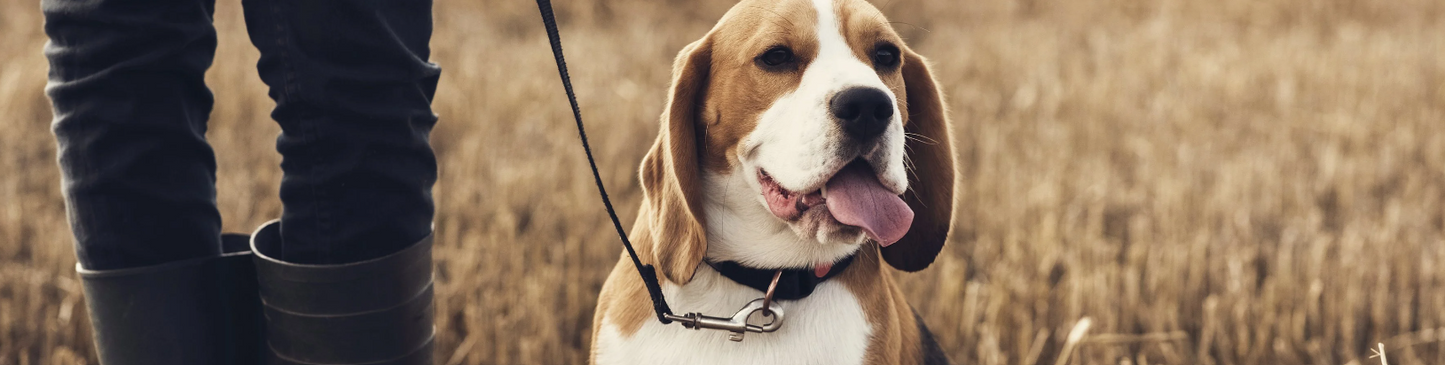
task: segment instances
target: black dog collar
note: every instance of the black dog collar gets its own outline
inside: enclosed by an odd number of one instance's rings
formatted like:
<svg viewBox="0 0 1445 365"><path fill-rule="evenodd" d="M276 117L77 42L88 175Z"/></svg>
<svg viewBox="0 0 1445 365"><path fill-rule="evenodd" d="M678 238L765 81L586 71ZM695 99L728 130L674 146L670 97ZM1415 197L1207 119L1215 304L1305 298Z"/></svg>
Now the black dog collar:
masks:
<svg viewBox="0 0 1445 365"><path fill-rule="evenodd" d="M818 285L844 271L853 260L854 256L848 256L832 265L828 273L820 278L816 276L813 268L805 268L783 269L773 297L774 300L796 300L805 298L811 294ZM774 269L762 269L746 267L734 261L712 262L704 262L725 277L735 282L755 289L765 293L771 283L773 276L778 270Z"/></svg>

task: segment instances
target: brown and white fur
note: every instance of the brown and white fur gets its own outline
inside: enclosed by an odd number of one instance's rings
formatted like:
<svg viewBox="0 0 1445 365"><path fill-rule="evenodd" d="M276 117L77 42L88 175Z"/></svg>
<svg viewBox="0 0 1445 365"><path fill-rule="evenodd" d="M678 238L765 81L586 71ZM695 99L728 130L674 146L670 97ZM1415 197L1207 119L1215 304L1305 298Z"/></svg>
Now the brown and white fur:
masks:
<svg viewBox="0 0 1445 365"><path fill-rule="evenodd" d="M748 334L743 342L730 342L726 333L658 323L638 272L624 255L602 288L594 322L591 362L595 364L918 364L939 362L927 331L920 325L883 263L908 272L927 268L941 249L951 228L955 177L950 128L940 93L925 60L907 47L878 10L863 0L745 0L731 9L707 35L683 49L674 63L672 86L658 137L639 168L645 197L631 235L644 262L658 267L666 297L675 311L729 316L761 293L723 277L701 261L735 261L753 268L817 268L825 273L831 263L856 253L853 263L805 298L780 303L787 316L780 331ZM871 232L837 222L824 205L797 205L799 212L769 210L768 186L815 197L845 165L865 161L881 185L900 197L915 214L904 236L885 248ZM829 104L841 91L856 88L875 88L886 94L895 110L875 137L863 140L847 133ZM787 50L791 57L777 57L777 49Z"/></svg>

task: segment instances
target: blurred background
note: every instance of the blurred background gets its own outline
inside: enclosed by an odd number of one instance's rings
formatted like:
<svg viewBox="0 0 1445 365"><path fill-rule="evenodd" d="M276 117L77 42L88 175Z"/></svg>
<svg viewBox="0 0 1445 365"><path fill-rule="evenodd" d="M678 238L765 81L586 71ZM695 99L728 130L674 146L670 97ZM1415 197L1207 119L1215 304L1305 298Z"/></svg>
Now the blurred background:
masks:
<svg viewBox="0 0 1445 365"><path fill-rule="evenodd" d="M1374 364L1370 349L1383 342L1392 364L1445 364L1445 4L1437 0L1157 0L876 0L912 48L930 58L953 113L962 179L956 231L937 263L919 274L896 274L917 310L956 363L1055 364L1076 327L1085 334L1063 360L1094 364ZM439 364L545 364L586 362L595 295L622 250L595 195L533 1L437 1L433 60L445 70L434 106L443 121L432 136L440 161L436 259ZM0 0L0 365L95 363L61 196L45 86L42 21L36 0ZM572 73L604 178L628 223L640 198L635 169L656 131L674 54L712 26L732 1L569 0L556 3ZM217 152L221 211L228 231L246 232L278 214L279 157L272 146L279 129L267 116L273 106L253 69L258 56L245 36L238 0L220 0L215 15L221 43L207 79L217 98L208 135Z"/></svg>

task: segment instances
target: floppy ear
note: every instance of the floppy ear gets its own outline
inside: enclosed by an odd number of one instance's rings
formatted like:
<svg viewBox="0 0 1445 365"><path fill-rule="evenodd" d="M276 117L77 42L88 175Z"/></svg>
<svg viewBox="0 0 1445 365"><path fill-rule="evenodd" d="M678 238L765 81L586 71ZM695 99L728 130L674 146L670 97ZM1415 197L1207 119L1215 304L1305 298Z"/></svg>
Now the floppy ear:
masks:
<svg viewBox="0 0 1445 365"><path fill-rule="evenodd" d="M683 48L674 62L672 86L657 138L641 164L640 174L644 197L643 211L638 219L646 219L651 252L656 266L667 279L680 285L690 281L706 250L706 240L702 221L700 197L700 168L698 162L698 107L702 102L710 73L711 49L709 38L705 37Z"/></svg>
<svg viewBox="0 0 1445 365"><path fill-rule="evenodd" d="M905 101L904 130L907 134L905 147L907 159L911 162L908 172L909 189L902 197L915 214L911 228L901 240L881 249L882 256L892 267L909 272L922 270L930 265L941 250L948 236L953 218L955 180L954 157L951 139L952 135L941 94L924 58L905 48L902 67L906 97Z"/></svg>

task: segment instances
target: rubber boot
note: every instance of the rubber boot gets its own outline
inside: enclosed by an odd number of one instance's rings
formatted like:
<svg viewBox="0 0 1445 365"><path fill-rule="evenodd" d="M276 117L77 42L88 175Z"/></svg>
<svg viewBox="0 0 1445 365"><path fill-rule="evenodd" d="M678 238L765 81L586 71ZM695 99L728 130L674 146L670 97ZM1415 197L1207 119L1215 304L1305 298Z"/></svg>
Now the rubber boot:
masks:
<svg viewBox="0 0 1445 365"><path fill-rule="evenodd" d="M346 364L431 365L433 360L434 324L431 253L432 236L427 237L398 252L379 258L351 264L319 265L287 263L266 254L280 252L280 223L273 221L256 230L252 242L266 322L267 351L263 362L267 364L316 364L339 365Z"/></svg>
<svg viewBox="0 0 1445 365"><path fill-rule="evenodd" d="M77 267L82 281L97 351L101 365L138 365L203 364L256 365L260 348L261 320L256 278L247 235L227 234L222 236L223 256L200 258L144 267L97 271Z"/></svg>

